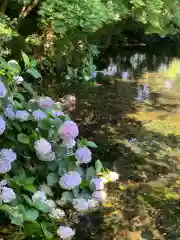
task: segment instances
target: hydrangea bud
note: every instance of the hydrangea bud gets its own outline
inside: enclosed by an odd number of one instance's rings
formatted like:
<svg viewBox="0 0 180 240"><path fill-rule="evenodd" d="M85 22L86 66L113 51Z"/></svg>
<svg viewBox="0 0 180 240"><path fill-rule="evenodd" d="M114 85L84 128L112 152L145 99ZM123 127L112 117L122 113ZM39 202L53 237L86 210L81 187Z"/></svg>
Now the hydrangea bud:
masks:
<svg viewBox="0 0 180 240"><path fill-rule="evenodd" d="M37 141L36 141L34 146L37 153L44 155L50 153L48 152L52 152L52 147L51 145L46 139L42 138L40 139Z"/></svg>
<svg viewBox="0 0 180 240"><path fill-rule="evenodd" d="M72 228L64 226L60 226L57 231L57 235L61 237L60 238L64 239L68 239L72 238L75 234L75 232Z"/></svg>
<svg viewBox="0 0 180 240"><path fill-rule="evenodd" d="M62 188L67 190L71 190L76 187L80 185L81 181L82 180L80 175L79 173L74 171L71 171L65 174L60 178L59 183L61 187Z"/></svg>
<svg viewBox="0 0 180 240"><path fill-rule="evenodd" d="M39 103L40 107L44 108L48 108L52 106L54 104L54 100L53 102L52 98L48 97L42 97L39 99Z"/></svg>
<svg viewBox="0 0 180 240"><path fill-rule="evenodd" d="M105 192L101 190L102 191L97 191L93 192L92 197L96 199L98 202L103 202L107 197L107 196L106 192Z"/></svg>
<svg viewBox="0 0 180 240"><path fill-rule="evenodd" d="M51 212L50 211L49 216L50 218L58 220L63 218L67 215L65 213L62 209L54 208L53 208Z"/></svg>
<svg viewBox="0 0 180 240"><path fill-rule="evenodd" d="M34 202L39 199L43 202L47 201L46 200L46 195L44 191L38 191L34 193L32 197L32 201Z"/></svg>
<svg viewBox="0 0 180 240"><path fill-rule="evenodd" d="M1 136L4 132L6 127L6 124L3 118L0 116L0 134Z"/></svg>
<svg viewBox="0 0 180 240"><path fill-rule="evenodd" d="M38 121L41 120L45 119L47 116L44 112L39 109L37 110L35 110L32 114L32 115L34 118L34 119Z"/></svg>
<svg viewBox="0 0 180 240"><path fill-rule="evenodd" d="M0 190L0 196L2 199L4 203L9 203L16 198L16 195L14 191L13 190L13 189L6 187L2 187Z"/></svg>
<svg viewBox="0 0 180 240"><path fill-rule="evenodd" d="M12 120L16 118L16 115L14 111L13 112L13 108L12 105L8 105L5 109L4 111L4 115L10 119Z"/></svg>
<svg viewBox="0 0 180 240"><path fill-rule="evenodd" d="M7 94L7 90L5 86L1 81L0 83L0 98L4 98L6 95Z"/></svg>
<svg viewBox="0 0 180 240"><path fill-rule="evenodd" d="M76 140L75 142L74 138L64 138L62 142L63 147L70 148L70 149L74 147L76 144Z"/></svg>
<svg viewBox="0 0 180 240"><path fill-rule="evenodd" d="M89 199L88 202L89 209L95 209L99 207L99 202L95 199L91 198L93 199Z"/></svg>
<svg viewBox="0 0 180 240"><path fill-rule="evenodd" d="M90 187L93 191L102 190L104 187L104 182L100 179L96 177L94 178L90 181Z"/></svg>
<svg viewBox="0 0 180 240"><path fill-rule="evenodd" d="M69 121L65 121L61 126L59 130L59 132L61 139L72 138L76 138L78 136L79 132L79 130L77 124L75 122L71 121L67 120Z"/></svg>
<svg viewBox="0 0 180 240"><path fill-rule="evenodd" d="M23 122L23 121L27 121L29 117L29 113L25 110L18 110L16 113L16 118Z"/></svg>
<svg viewBox="0 0 180 240"><path fill-rule="evenodd" d="M92 156L92 154L90 150L86 147L80 147L82 148L78 148L75 153L75 158L81 163L86 163L86 164L90 162L91 162Z"/></svg>
<svg viewBox="0 0 180 240"><path fill-rule="evenodd" d="M82 198L76 198L78 199L73 199L73 206L76 211L87 211L89 208L88 202L84 199Z"/></svg>

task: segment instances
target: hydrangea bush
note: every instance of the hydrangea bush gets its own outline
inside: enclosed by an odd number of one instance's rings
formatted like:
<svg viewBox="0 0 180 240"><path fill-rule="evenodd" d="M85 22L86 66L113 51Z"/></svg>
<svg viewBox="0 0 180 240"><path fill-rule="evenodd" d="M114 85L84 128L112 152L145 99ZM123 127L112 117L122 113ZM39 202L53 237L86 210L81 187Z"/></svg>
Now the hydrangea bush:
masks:
<svg viewBox="0 0 180 240"><path fill-rule="evenodd" d="M105 189L105 184L111 181L116 181L119 177L117 173L111 172L103 167L100 161L93 159L91 149L97 147L95 143L79 137L79 130L78 125L62 112L61 106L49 97L39 96L24 79L27 73L36 78L42 77L36 69L36 61L30 59L25 53L21 53L24 61L23 68L14 60L7 62L3 59L0 59L0 107L1 111L0 118L0 181L0 210L8 216L12 224L18 225L24 231L24 236L36 239L72 239L75 235L75 231L70 216L75 212L85 214L89 211L93 211L100 207L106 199L107 195Z"/></svg>

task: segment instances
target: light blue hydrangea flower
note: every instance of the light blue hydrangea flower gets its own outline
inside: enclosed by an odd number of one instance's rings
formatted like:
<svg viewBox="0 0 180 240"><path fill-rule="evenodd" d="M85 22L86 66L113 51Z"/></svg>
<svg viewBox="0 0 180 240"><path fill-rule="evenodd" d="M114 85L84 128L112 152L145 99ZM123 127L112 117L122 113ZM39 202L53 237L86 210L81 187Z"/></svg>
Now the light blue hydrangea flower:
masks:
<svg viewBox="0 0 180 240"><path fill-rule="evenodd" d="M64 113L62 111L58 110L54 110L53 109L52 114L54 117L64 116Z"/></svg>
<svg viewBox="0 0 180 240"><path fill-rule="evenodd" d="M3 174L4 174L10 171L11 169L11 162L9 161L3 161L1 158L0 160L0 173Z"/></svg>
<svg viewBox="0 0 180 240"><path fill-rule="evenodd" d="M29 113L25 110L18 110L16 113L16 118L23 122L23 121L27 121L29 117Z"/></svg>
<svg viewBox="0 0 180 240"><path fill-rule="evenodd" d="M4 111L4 115L10 119L15 119L16 117L16 115L14 111L13 112L13 108L12 105L8 105L5 109Z"/></svg>
<svg viewBox="0 0 180 240"><path fill-rule="evenodd" d="M14 191L12 191L14 190L8 187L2 187L0 190L0 197L4 203L9 203L16 198L16 195Z"/></svg>
<svg viewBox="0 0 180 240"><path fill-rule="evenodd" d="M65 174L60 178L59 183L61 187L62 188L67 190L71 190L76 187L80 185L81 183L81 179L82 181L80 174L78 172L74 171L71 171Z"/></svg>
<svg viewBox="0 0 180 240"><path fill-rule="evenodd" d="M32 115L33 115L34 119L38 121L41 120L45 119L47 116L42 110L38 109L39 110L35 110Z"/></svg>
<svg viewBox="0 0 180 240"><path fill-rule="evenodd" d="M54 104L54 100L53 102L52 98L48 97L42 97L39 99L39 103L40 107L44 108L48 108L52 106Z"/></svg>
<svg viewBox="0 0 180 240"><path fill-rule="evenodd" d="M1 81L0 83L0 98L4 98L6 95L7 94L7 90L5 86Z"/></svg>
<svg viewBox="0 0 180 240"><path fill-rule="evenodd" d="M0 134L1 136L4 132L6 127L6 124L3 118L0 116Z"/></svg>
<svg viewBox="0 0 180 240"><path fill-rule="evenodd" d="M0 159L5 162L10 162L11 163L15 161L17 157L15 152L11 149L2 149L0 152Z"/></svg>

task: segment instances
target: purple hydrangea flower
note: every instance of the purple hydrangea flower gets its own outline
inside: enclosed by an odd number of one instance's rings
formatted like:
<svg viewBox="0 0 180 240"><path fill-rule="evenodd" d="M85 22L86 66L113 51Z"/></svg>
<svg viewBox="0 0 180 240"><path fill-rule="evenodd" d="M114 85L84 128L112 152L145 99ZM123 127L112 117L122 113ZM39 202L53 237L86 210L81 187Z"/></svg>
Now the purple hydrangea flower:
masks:
<svg viewBox="0 0 180 240"><path fill-rule="evenodd" d="M86 163L86 164L90 162L91 162L92 156L92 154L90 150L88 149L90 148L84 147L80 147L82 148L78 148L75 153L75 158L81 163Z"/></svg>

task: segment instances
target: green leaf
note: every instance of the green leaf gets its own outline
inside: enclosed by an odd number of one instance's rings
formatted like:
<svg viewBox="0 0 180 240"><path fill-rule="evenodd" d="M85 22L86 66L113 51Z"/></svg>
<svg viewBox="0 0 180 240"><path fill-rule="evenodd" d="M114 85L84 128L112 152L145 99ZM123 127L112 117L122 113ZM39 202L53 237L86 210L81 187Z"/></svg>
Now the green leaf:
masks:
<svg viewBox="0 0 180 240"><path fill-rule="evenodd" d="M87 146L94 148L95 148L99 147L92 141L87 141Z"/></svg>
<svg viewBox="0 0 180 240"><path fill-rule="evenodd" d="M37 222L34 222L30 223L24 223L24 231L27 237L28 235L31 239L32 236L34 236L38 238L36 239L40 239L37 237L39 237L41 237L43 233L42 230L41 225Z"/></svg>
<svg viewBox="0 0 180 240"><path fill-rule="evenodd" d="M24 189L28 190L30 192L34 193L38 190L36 188L33 184L29 184L27 185L23 185Z"/></svg>
<svg viewBox="0 0 180 240"><path fill-rule="evenodd" d="M28 68L26 72L33 76L34 78L39 79L37 78L42 78L41 73L40 75L39 71L34 68Z"/></svg>
<svg viewBox="0 0 180 240"><path fill-rule="evenodd" d="M51 173L49 174L48 174L47 178L47 182L48 186L52 186L56 184L57 182L58 184L59 179L58 175L54 174L56 173Z"/></svg>
<svg viewBox="0 0 180 240"><path fill-rule="evenodd" d="M44 221L42 224L41 222L41 227L44 234L47 240L48 239L52 239L53 238L53 234L47 229L47 225Z"/></svg>
<svg viewBox="0 0 180 240"><path fill-rule="evenodd" d="M88 168L86 172L86 181L89 182L90 182L93 177L96 176L96 172L95 168L91 166L91 167Z"/></svg>
<svg viewBox="0 0 180 240"><path fill-rule="evenodd" d="M96 174L97 174L101 172L102 172L102 171L104 168L100 160L97 160L95 163Z"/></svg>
<svg viewBox="0 0 180 240"><path fill-rule="evenodd" d="M36 209L32 208L25 208L23 214L24 221L36 221L39 215L39 213Z"/></svg>
<svg viewBox="0 0 180 240"><path fill-rule="evenodd" d="M27 195L23 194L21 195L27 203L31 206L35 205L34 204L33 202Z"/></svg>
<svg viewBox="0 0 180 240"><path fill-rule="evenodd" d="M34 97L35 93L30 84L24 81L22 84L25 89L31 94L32 94Z"/></svg>
<svg viewBox="0 0 180 240"><path fill-rule="evenodd" d="M37 61L33 59L33 60L30 61L30 67L32 68L36 67L37 63Z"/></svg>
<svg viewBox="0 0 180 240"><path fill-rule="evenodd" d="M37 199L35 202L35 206L38 210L42 212L47 213L51 211L51 208L48 206L50 205L48 205L41 200L42 199Z"/></svg>
<svg viewBox="0 0 180 240"><path fill-rule="evenodd" d="M74 197L72 192L65 191L67 192L63 192L62 195L61 200L65 201L66 202L72 202L72 201Z"/></svg>
<svg viewBox="0 0 180 240"><path fill-rule="evenodd" d="M29 61L30 63L29 58L26 53L25 54L22 50L21 54L22 53L23 60L26 67L30 66L29 65Z"/></svg>
<svg viewBox="0 0 180 240"><path fill-rule="evenodd" d="M17 138L19 142L23 143L24 144L29 144L30 141L28 136L25 134L22 133L18 134Z"/></svg>

